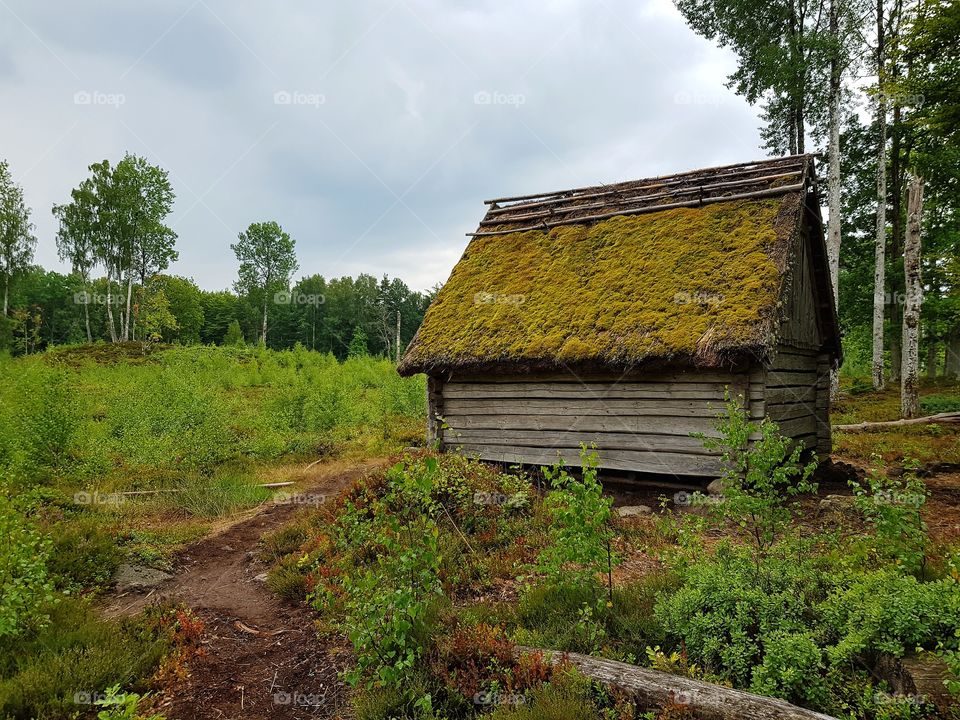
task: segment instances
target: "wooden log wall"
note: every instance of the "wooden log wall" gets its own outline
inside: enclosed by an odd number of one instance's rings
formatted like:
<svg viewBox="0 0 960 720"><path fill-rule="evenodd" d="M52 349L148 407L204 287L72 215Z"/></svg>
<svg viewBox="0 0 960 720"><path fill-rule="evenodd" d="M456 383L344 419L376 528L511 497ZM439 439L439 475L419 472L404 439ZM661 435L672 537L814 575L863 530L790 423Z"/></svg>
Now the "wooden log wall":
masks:
<svg viewBox="0 0 960 720"><path fill-rule="evenodd" d="M440 429L443 446L469 455L498 462L549 465L562 458L566 464L579 465L580 443L596 443L601 468L682 476L714 476L720 473L717 454L704 448L700 440L689 436L692 432L715 436L715 419L723 410L725 388L737 396L744 396L752 417L759 420L764 414L763 369L748 373L695 372L648 374L622 378L601 376L579 379L571 374L524 376L464 376L445 381L433 407L441 407L444 427Z"/></svg>

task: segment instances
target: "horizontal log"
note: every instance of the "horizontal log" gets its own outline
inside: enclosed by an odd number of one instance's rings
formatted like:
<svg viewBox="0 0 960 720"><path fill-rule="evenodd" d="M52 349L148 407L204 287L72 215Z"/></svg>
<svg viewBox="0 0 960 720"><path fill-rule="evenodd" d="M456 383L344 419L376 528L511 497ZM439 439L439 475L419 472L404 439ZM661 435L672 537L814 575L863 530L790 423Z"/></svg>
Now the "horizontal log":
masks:
<svg viewBox="0 0 960 720"><path fill-rule="evenodd" d="M796 386L807 387L816 387L819 378L814 368L807 371L786 371L772 370L767 373L766 384L767 388Z"/></svg>
<svg viewBox="0 0 960 720"><path fill-rule="evenodd" d="M667 398L686 399L702 399L723 403L726 386L720 383L678 383L674 382L654 383L625 382L621 383L551 383L547 382L479 383L450 382L444 388L444 396L450 399L493 398L592 398L659 399Z"/></svg>
<svg viewBox="0 0 960 720"><path fill-rule="evenodd" d="M522 415L502 414L480 415L454 415L449 413L443 417L449 427L457 430L468 429L512 430L546 430L600 432L618 432L622 433L676 435L688 436L695 432L702 432L708 435L717 435L712 418L667 417L651 416L608 416L575 414L565 417L553 415Z"/></svg>
<svg viewBox="0 0 960 720"><path fill-rule="evenodd" d="M767 416L772 420L778 423L787 420L816 415L816 409L812 404L806 403L791 403L767 407Z"/></svg>
<svg viewBox="0 0 960 720"><path fill-rule="evenodd" d="M613 450L653 450L667 452L682 452L690 454L717 455L715 451L707 450L700 439L687 436L622 433L570 432L518 430L457 430L446 429L443 436L444 442L454 446L459 443L474 445L509 445L521 447L578 447L582 443L587 445L594 444L601 448Z"/></svg>
<svg viewBox="0 0 960 720"><path fill-rule="evenodd" d="M815 356L810 355L806 356L778 354L769 365L769 370L776 371L804 371L817 372L818 367Z"/></svg>
<svg viewBox="0 0 960 720"><path fill-rule="evenodd" d="M794 386L790 387L768 388L765 392L765 399L768 406L789 403L814 403L817 396L817 388L810 386Z"/></svg>
<svg viewBox="0 0 960 720"><path fill-rule="evenodd" d="M792 419L777 423L779 427L780 434L787 437L796 437L807 434L816 434L818 427L818 421L816 417L812 415L808 415L800 418Z"/></svg>
<svg viewBox="0 0 960 720"><path fill-rule="evenodd" d="M711 476L720 474L720 458L678 453L654 452L639 452L598 449L597 453L599 458L598 465L602 468L664 475ZM450 447L458 453L484 460L515 464L552 466L562 459L566 465L580 466L580 447L554 448L530 448L526 447L456 444L451 443Z"/></svg>
<svg viewBox="0 0 960 720"><path fill-rule="evenodd" d="M655 383L672 382L733 384L743 379L744 373L690 370L678 372L649 372L637 371L621 375L603 374L577 374L570 372L541 372L521 375L517 374L473 373L455 374L445 384L460 383L491 383L564 382L578 384L596 382L620 383L633 382Z"/></svg>
<svg viewBox="0 0 960 720"><path fill-rule="evenodd" d="M905 426L926 424L955 423L960 422L960 412L947 412L919 418L903 419L888 421L866 422L833 426L834 430L846 432L883 431Z"/></svg>
<svg viewBox="0 0 960 720"><path fill-rule="evenodd" d="M703 401L671 399L653 400L631 399L601 399L587 398L574 400L568 399L538 399L514 398L505 402L501 399L446 399L443 406L449 418L467 415L555 415L564 417L574 415L592 415L613 417L622 416L684 417L701 417L713 420L724 413L722 403L710 403ZM762 406L758 406L758 412L762 413Z"/></svg>
<svg viewBox="0 0 960 720"><path fill-rule="evenodd" d="M518 653L541 653L554 664L569 662L583 675L626 694L637 703L641 710L659 709L669 705L687 705L695 716L704 720L837 720L830 716L793 705L783 700L763 696L617 661L601 659L576 653L565 653L518 646Z"/></svg>

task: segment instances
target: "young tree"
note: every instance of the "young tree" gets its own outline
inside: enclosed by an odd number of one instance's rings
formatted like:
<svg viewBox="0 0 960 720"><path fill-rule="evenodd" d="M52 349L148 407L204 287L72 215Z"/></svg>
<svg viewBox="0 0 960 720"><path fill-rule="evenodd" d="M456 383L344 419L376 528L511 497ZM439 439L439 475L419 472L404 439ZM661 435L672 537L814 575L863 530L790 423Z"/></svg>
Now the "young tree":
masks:
<svg viewBox="0 0 960 720"><path fill-rule="evenodd" d="M295 241L274 221L251 224L246 231L238 234L238 242L230 246L240 263L238 280L235 286L236 292L253 297L262 293L262 317L260 342L265 345L267 340L268 326L268 306L271 292L288 288L291 277L298 267L295 252Z"/></svg>
<svg viewBox="0 0 960 720"><path fill-rule="evenodd" d="M22 188L13 182L7 161L3 160L0 164L0 270L3 276L3 317L9 315L9 296L12 277L26 270L33 260L36 238L32 235L33 226L29 219L30 209L25 205Z"/></svg>
<svg viewBox="0 0 960 720"><path fill-rule="evenodd" d="M106 271L107 288L106 299L110 336L113 341L130 339L132 328L132 306L134 281L138 276L142 287L153 274L166 268L177 256L174 246L177 234L163 223L170 211L175 197L166 171L137 156L128 154L115 167L107 160L89 166L90 176L71 192L71 201L66 205L54 206L53 212L60 222L58 243L62 256L89 268L96 264L102 265ZM126 285L124 305L119 331L113 313L113 284Z"/></svg>
<svg viewBox="0 0 960 720"><path fill-rule="evenodd" d="M920 313L923 296L920 271L921 221L923 206L923 179L917 176L911 176L909 182L907 227L904 251L904 266L906 282L906 292L903 326L901 408L903 418L913 418L919 416L919 335Z"/></svg>
<svg viewBox="0 0 960 720"><path fill-rule="evenodd" d="M357 325L354 329L352 337L350 341L347 356L351 358L360 357L365 357L368 353L367 340L367 336L361 325Z"/></svg>
<svg viewBox="0 0 960 720"><path fill-rule="evenodd" d="M223 337L222 344L225 346L241 346L245 344L244 337L239 322L236 320L231 320Z"/></svg>

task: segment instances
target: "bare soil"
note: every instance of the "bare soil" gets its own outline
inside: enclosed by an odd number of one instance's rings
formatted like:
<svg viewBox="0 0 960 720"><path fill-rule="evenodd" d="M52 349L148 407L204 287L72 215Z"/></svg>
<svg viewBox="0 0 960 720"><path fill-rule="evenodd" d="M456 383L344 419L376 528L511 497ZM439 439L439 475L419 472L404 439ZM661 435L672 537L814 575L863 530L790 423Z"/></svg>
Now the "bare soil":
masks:
<svg viewBox="0 0 960 720"><path fill-rule="evenodd" d="M152 603L175 602L188 606L204 622L203 655L190 663L189 673L183 684L163 689L163 697L155 709L172 720L291 719L340 717L347 704L347 689L337 676L350 662L345 648L319 642L314 627L314 614L306 607L286 604L267 590L261 576L269 567L258 559L259 538L290 521L301 503L268 504L253 515L185 548L176 558L177 572L173 577L151 589L120 592L106 598L102 610L107 617L137 614ZM364 474L387 463L384 458L343 466L342 462L320 465L297 478L301 496L334 494Z"/></svg>

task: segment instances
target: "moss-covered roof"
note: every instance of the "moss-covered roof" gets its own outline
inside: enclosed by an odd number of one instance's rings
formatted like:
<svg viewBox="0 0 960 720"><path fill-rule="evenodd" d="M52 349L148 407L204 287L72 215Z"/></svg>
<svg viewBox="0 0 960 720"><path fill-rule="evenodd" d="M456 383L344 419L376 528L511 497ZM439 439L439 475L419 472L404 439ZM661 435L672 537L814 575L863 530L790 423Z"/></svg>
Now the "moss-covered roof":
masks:
<svg viewBox="0 0 960 720"><path fill-rule="evenodd" d="M590 222L570 222L550 228L510 231L510 225L492 225L493 233L476 235L428 311L400 366L401 373L448 370L481 370L507 366L531 369L594 367L625 369L649 363L681 361L699 366L720 366L739 356L761 352L772 342L780 320L780 299L801 220L804 193L790 192L779 196L722 201L630 215L618 215Z"/></svg>

